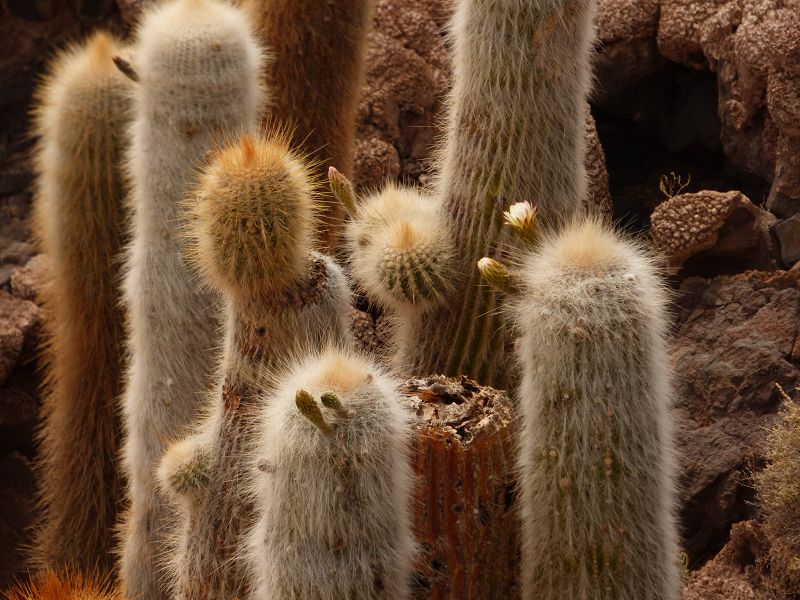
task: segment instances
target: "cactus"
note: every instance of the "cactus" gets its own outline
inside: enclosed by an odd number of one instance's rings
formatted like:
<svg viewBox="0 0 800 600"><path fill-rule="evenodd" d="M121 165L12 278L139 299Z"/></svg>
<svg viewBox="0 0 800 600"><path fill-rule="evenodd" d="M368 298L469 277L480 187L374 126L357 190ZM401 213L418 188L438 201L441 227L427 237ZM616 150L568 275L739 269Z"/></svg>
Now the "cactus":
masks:
<svg viewBox="0 0 800 600"><path fill-rule="evenodd" d="M353 276L370 298L385 308L400 314L420 314L436 305L450 290L452 283L448 278L454 257L448 229L437 202L415 189L388 184L380 193L361 199L356 197L343 175L332 168L329 174L335 193L348 208L353 217L346 227L345 236ZM335 185L344 185L346 190L336 189Z"/></svg>
<svg viewBox="0 0 800 600"><path fill-rule="evenodd" d="M97 33L82 45L71 46L57 55L38 94L34 130L40 139L36 151L37 190L34 205L34 234L41 251L48 256L49 278L44 294L45 374L38 468L42 518L33 546L33 561L41 568L99 568L107 572L113 564L112 533L123 488L117 466L120 430L115 401L121 388L122 322L119 306L117 258L123 242L124 188L121 162L130 115L131 83L115 69L111 59L122 43L105 33Z"/></svg>
<svg viewBox="0 0 800 600"><path fill-rule="evenodd" d="M181 201L185 198L195 169L220 135L255 128L262 100L259 76L262 70L262 56L244 12L220 0L178 0L160 5L144 15L136 37L135 62L124 69L137 81L134 105L136 110L128 167L133 187L133 238L128 250L124 291L128 311L130 363L123 400L126 438L122 457L129 479L130 508L123 523L120 573L126 597L153 600L167 597L159 562L167 550L165 535L168 507L156 488L155 471L167 443L185 432L207 393L213 374L219 321L212 294L199 290L182 258L185 242L180 233L187 212Z"/></svg>
<svg viewBox="0 0 800 600"><path fill-rule="evenodd" d="M540 248L524 259L519 275L521 290L513 313L523 335L517 355L523 372L519 395L522 424L519 470L523 549L522 582L524 599L603 598L677 600L681 591L674 507L675 491L670 409L671 395L664 340L666 292L648 254L636 243L622 239L597 221L589 220L566 228L559 236L546 236Z"/></svg>
<svg viewBox="0 0 800 600"><path fill-rule="evenodd" d="M269 118L293 130L292 145L307 154L316 162L315 178L323 179L329 165L335 164L347 175L351 174L354 155L357 108L364 79L367 34L371 20L373 0L337 0L333 2L320 2L316 0L248 0L266 43L276 58L267 68L267 83L274 95ZM321 209L322 247L332 251L338 244L343 214L341 207L336 202L326 202Z"/></svg>
<svg viewBox="0 0 800 600"><path fill-rule="evenodd" d="M227 319L225 348L219 378L220 384L196 433L169 449L160 467L161 484L182 506L171 573L177 599L248 597L250 587L248 571L237 552L243 532L252 524L253 507L242 484L249 464L241 458L248 453L253 436L252 425L259 395L274 384L275 373L297 354L332 343L350 343L350 293L342 272L330 259L309 250L316 213L307 163L289 150L288 136L278 134L255 138L247 135L216 153L201 175L190 219L191 255L204 280L224 295Z"/></svg>
<svg viewBox="0 0 800 600"><path fill-rule="evenodd" d="M118 589L113 587L105 580L92 576L87 576L80 573L47 571L36 578L23 583L18 583L8 590L4 591L4 600L124 600Z"/></svg>
<svg viewBox="0 0 800 600"><path fill-rule="evenodd" d="M455 242L454 284L432 311L405 319L400 329L400 363L409 365L414 373L465 374L496 388L508 387L510 359L506 354L507 328L496 290L482 284L474 263L482 256L500 257L508 240L503 229L503 211L513 203L527 201L536 205L541 226L545 229L557 228L583 209L587 186L584 164L585 145L584 105L590 85L589 61L595 0L461 0L451 24L455 58L447 130L438 167L437 192Z"/></svg>
<svg viewBox="0 0 800 600"><path fill-rule="evenodd" d="M298 600L379 599L401 600L408 597L414 553L410 511L411 477L408 452L409 433L408 413L402 406L397 383L363 357L331 349L299 362L266 400L260 422L253 489L259 520L251 535L250 560L257 586L253 599L292 598Z"/></svg>

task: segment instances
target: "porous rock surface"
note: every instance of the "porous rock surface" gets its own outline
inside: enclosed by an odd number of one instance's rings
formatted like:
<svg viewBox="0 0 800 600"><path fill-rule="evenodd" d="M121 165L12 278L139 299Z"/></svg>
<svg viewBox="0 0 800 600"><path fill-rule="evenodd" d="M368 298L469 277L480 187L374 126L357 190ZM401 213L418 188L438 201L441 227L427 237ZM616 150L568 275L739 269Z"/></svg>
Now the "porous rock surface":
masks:
<svg viewBox="0 0 800 600"><path fill-rule="evenodd" d="M774 383L789 391L800 383L800 273L781 271L769 273L752 271L743 274L705 279L694 277L683 281L677 297L677 320L671 355L675 376L676 414L681 470L681 514L685 547L692 565L697 565L714 555L726 541L731 524L757 515L757 507L750 472L763 466L767 430L777 422L781 399Z"/></svg>
<svg viewBox="0 0 800 600"><path fill-rule="evenodd" d="M657 206L651 216L651 232L655 244L666 257L668 268L675 269L685 266L685 272L704 275L721 273L734 273L749 269L774 269L773 247L769 229L774 219L768 212L754 205L740 192L701 191L696 193L681 194L665 201Z"/></svg>

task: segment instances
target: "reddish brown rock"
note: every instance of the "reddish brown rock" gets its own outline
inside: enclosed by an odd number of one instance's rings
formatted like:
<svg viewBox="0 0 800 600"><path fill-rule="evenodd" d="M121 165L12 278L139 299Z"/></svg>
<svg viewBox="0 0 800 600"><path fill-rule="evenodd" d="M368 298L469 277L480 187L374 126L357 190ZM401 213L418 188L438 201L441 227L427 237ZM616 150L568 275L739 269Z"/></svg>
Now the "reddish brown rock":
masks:
<svg viewBox="0 0 800 600"><path fill-rule="evenodd" d="M28 460L17 452L1 458L0 459L0 590L4 589L12 583L15 578L24 576L25 566L20 548L27 540L26 533L33 521L34 509L34 476Z"/></svg>
<svg viewBox="0 0 800 600"><path fill-rule="evenodd" d="M740 192L728 192L702 191L695 193L678 195L665 201L656 207L651 216L651 231L655 244L666 257L668 268L675 270L683 268L683 274L709 275L740 272L749 269L774 269L773 251L769 228L774 220L769 213L755 206Z"/></svg>
<svg viewBox="0 0 800 600"><path fill-rule="evenodd" d="M717 14L728 5L735 4L736 0L661 0L660 16L658 28L658 47L663 56L675 61L697 69L707 68L707 64L701 43L701 37L703 26L707 20Z"/></svg>
<svg viewBox="0 0 800 600"><path fill-rule="evenodd" d="M755 272L712 279L690 278L681 285L678 301L679 311L671 356L676 378L675 385L677 429L681 461L682 516L685 545L693 565L710 556L725 543L731 523L755 516L754 494L750 471L763 466L767 430L776 422L782 399L773 384L777 382L787 391L800 384L800 273L779 271L771 273Z"/></svg>
<svg viewBox="0 0 800 600"><path fill-rule="evenodd" d="M774 596L761 588L758 582L759 563L764 560L769 548L769 540L759 524L753 521L747 521L733 525L730 541L719 554L699 570L691 574L683 594L683 600L772 600Z"/></svg>
<svg viewBox="0 0 800 600"><path fill-rule="evenodd" d="M15 268L11 273L10 278L10 285L12 294L17 298L34 302L40 294L45 276L44 272L45 266L45 257L42 255L37 255L27 262L24 266Z"/></svg>
<svg viewBox="0 0 800 600"><path fill-rule="evenodd" d="M611 97L655 71L663 61L658 51L656 40L659 11L659 0L599 0L595 23L596 23L599 46L594 66L596 75L600 83L593 92L593 99L602 103L607 98Z"/></svg>
<svg viewBox="0 0 800 600"><path fill-rule="evenodd" d="M32 350L39 324L38 307L30 301L20 299L0 290L0 387L4 384L13 370L17 366L25 350Z"/></svg>

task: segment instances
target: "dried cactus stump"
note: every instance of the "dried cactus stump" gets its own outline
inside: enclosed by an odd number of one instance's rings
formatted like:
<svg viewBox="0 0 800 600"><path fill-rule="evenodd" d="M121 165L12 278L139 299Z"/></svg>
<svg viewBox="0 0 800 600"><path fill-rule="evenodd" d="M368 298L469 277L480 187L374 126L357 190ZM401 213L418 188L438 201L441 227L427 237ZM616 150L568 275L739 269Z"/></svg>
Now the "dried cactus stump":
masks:
<svg viewBox="0 0 800 600"><path fill-rule="evenodd" d="M512 600L519 597L518 585L519 547L514 502L515 419L511 403L506 393L482 386L465 377L460 379L440 377L407 380L402 390L416 416L412 445L413 469L418 478L415 494L415 535L420 547L413 597L421 600L454 599L494 599Z"/></svg>

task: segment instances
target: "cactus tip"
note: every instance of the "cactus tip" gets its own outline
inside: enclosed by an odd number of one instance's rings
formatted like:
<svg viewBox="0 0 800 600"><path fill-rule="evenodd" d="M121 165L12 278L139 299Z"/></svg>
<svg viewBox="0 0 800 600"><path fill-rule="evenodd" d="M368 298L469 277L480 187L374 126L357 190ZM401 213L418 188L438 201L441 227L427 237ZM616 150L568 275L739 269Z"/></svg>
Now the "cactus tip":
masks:
<svg viewBox="0 0 800 600"><path fill-rule="evenodd" d="M132 82L139 82L140 78L137 72L130 62L117 55L112 57L113 62L122 74L129 78Z"/></svg>
<svg viewBox="0 0 800 600"><path fill-rule="evenodd" d="M351 182L339 171L334 166L330 166L328 172L328 176L331 190L333 194L337 199L345 208L350 215L354 215L357 210L357 197Z"/></svg>
<svg viewBox="0 0 800 600"><path fill-rule="evenodd" d="M331 427L325 420L320 409L312 395L308 392L301 389L296 392L295 401L297 407L301 414L305 417L321 431L326 435L331 433Z"/></svg>
<svg viewBox="0 0 800 600"><path fill-rule="evenodd" d="M485 281L494 288L500 291L507 292L511 289L511 277L507 268L502 264L496 260L488 257L483 257L477 263L478 270Z"/></svg>

